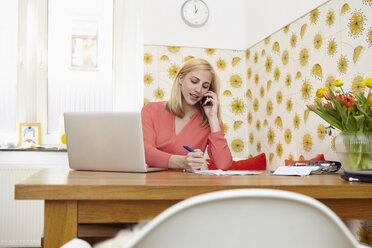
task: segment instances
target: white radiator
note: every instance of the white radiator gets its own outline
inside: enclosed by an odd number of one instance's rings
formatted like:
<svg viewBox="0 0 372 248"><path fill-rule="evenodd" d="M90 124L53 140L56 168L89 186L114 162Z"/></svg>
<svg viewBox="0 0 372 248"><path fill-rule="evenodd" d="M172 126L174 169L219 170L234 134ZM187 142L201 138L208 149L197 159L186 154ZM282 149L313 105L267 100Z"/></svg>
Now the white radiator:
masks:
<svg viewBox="0 0 372 248"><path fill-rule="evenodd" d="M12 166L8 167L4 166L0 166L0 247L41 247L41 240L44 218L43 213L44 209L44 205L43 201L29 200L14 200L14 185L25 179L39 170L44 168L31 167L33 168L21 167L16 167Z"/></svg>

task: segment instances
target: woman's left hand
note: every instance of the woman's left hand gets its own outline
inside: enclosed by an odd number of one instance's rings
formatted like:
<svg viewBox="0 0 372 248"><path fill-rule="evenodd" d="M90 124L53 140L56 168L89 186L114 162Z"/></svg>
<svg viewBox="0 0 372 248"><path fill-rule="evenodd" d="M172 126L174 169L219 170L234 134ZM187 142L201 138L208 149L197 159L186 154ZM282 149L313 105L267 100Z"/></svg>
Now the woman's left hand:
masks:
<svg viewBox="0 0 372 248"><path fill-rule="evenodd" d="M209 98L203 103L201 103L208 120L211 120L211 118L217 117L218 103L217 99L217 95L212 91L208 91L204 96Z"/></svg>

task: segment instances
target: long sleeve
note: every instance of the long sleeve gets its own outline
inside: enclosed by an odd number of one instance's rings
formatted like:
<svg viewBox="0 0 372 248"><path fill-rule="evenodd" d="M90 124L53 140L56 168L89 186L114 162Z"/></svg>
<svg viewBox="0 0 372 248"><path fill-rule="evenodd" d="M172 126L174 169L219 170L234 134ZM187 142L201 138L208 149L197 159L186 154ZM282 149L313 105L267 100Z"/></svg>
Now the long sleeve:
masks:
<svg viewBox="0 0 372 248"><path fill-rule="evenodd" d="M157 112L149 106L144 106L141 111L142 125L144 141L145 154L146 162L149 167L168 168L168 163L169 159L172 154L159 150L156 146L156 141L157 131L154 125L154 118L156 118Z"/></svg>
<svg viewBox="0 0 372 248"><path fill-rule="evenodd" d="M221 131L210 133L208 137L208 155L210 156L211 160L216 166L218 169L227 170L231 167L232 161L232 156L226 140L224 136L224 130L222 122L221 121L220 127L221 125Z"/></svg>

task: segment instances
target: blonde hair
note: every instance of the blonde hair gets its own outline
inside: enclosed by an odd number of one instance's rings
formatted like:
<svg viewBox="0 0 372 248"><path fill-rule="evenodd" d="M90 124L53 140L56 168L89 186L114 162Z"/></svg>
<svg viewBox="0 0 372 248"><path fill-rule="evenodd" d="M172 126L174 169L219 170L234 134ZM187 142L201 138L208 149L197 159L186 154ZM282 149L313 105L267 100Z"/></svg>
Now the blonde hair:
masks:
<svg viewBox="0 0 372 248"><path fill-rule="evenodd" d="M219 92L219 80L217 75L211 64L207 61L203 59L191 59L184 64L178 72L176 76L172 87L170 99L166 104L166 109L171 113L181 118L183 118L185 114L182 103L183 96L181 92L181 87L179 81L180 77L184 77L187 74L192 71L202 70L206 70L210 72L212 76L211 84L210 85L209 90L214 92L217 96L218 111L217 114L218 120L221 121L220 113ZM202 107L200 103L197 103L196 106L198 110L202 116L202 120L201 127L208 127L209 125L208 120Z"/></svg>

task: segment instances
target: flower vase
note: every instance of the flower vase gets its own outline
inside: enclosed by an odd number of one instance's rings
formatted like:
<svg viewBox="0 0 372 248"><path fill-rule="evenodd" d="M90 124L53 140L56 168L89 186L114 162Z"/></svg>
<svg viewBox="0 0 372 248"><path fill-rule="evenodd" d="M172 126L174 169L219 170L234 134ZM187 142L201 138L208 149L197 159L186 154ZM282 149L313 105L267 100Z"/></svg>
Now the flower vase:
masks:
<svg viewBox="0 0 372 248"><path fill-rule="evenodd" d="M355 171L367 169L372 169L372 132L354 131L356 132L342 132L336 136L335 142L335 146L337 154L344 169L345 170Z"/></svg>

